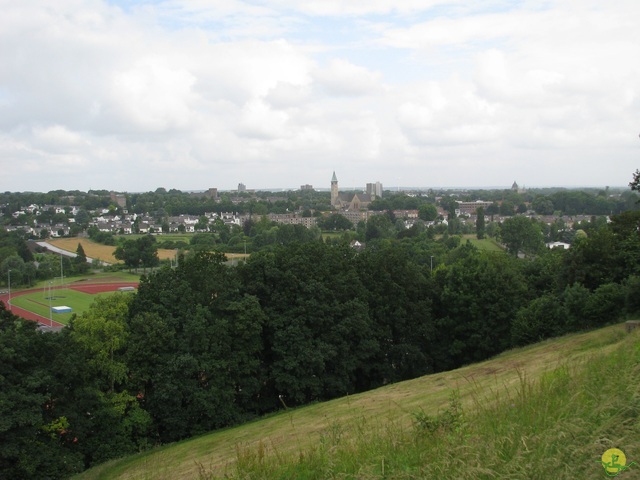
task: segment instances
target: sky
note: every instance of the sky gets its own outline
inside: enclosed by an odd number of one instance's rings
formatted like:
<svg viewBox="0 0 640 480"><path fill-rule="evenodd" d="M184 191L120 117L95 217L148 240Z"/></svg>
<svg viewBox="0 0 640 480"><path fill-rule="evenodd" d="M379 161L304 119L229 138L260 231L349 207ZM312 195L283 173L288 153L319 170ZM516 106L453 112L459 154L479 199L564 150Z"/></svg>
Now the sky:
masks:
<svg viewBox="0 0 640 480"><path fill-rule="evenodd" d="M235 189L241 181L250 189L298 188L305 184L328 189L334 170L342 187L363 187L367 183L380 181L384 187L510 187L515 180L521 187L568 186L627 186L640 163L640 3L636 0L485 0L479 1L419 0L134 0L0 0L0 191L107 190L138 192L160 188L184 190Z"/></svg>

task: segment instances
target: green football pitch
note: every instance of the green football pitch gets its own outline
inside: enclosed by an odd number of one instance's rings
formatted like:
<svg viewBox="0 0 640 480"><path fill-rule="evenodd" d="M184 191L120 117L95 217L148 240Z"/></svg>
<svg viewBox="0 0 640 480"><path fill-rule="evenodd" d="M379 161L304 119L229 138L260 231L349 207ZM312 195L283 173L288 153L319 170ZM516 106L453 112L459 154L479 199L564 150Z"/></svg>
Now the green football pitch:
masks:
<svg viewBox="0 0 640 480"><path fill-rule="evenodd" d="M44 288L41 290L32 292L11 298L11 304L55 321L67 325L73 314L79 315L87 310L97 297L111 295L117 292L107 292L95 294L88 294L72 289L51 289ZM51 312L50 307L58 307L61 306L68 306L73 310L68 313L55 313Z"/></svg>

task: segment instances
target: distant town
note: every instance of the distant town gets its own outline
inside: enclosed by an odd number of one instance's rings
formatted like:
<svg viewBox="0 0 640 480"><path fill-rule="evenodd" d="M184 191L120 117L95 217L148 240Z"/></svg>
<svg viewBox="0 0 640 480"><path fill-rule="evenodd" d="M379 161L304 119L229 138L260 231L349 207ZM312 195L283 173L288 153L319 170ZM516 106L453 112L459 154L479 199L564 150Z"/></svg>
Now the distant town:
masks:
<svg viewBox="0 0 640 480"><path fill-rule="evenodd" d="M553 188L529 190L522 188L515 181L509 188L488 190L407 190L385 191L380 181L368 183L360 190L341 191L337 175L334 171L329 183L320 190L306 184L295 190L278 192L256 191L240 182L236 191L218 191L217 187L197 192L184 192L162 188L146 193L126 193L110 191L57 191L45 193L0 193L0 223L6 231L19 231L28 237L40 239L85 235L90 231L114 235L192 233L218 232L222 228L240 231L247 223L262 218L279 225L301 225L308 228L337 229L327 224L328 217L339 215L348 221L354 230L360 222L366 223L373 216L385 213L390 215L398 229L410 229L415 226L435 228L440 233L474 233L479 209L487 219L487 224L498 223L513 215L523 215L539 221L556 234L547 234L547 242L561 241L568 245L575 231L574 226L598 216L603 218L636 207L637 194L626 189L573 189Z"/></svg>

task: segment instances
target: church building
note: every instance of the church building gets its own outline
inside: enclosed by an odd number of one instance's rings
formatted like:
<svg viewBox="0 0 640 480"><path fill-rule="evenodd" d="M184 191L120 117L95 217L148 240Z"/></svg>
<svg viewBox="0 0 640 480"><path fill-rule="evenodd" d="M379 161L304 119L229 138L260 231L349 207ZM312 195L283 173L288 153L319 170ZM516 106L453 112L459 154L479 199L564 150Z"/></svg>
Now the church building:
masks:
<svg viewBox="0 0 640 480"><path fill-rule="evenodd" d="M334 170L331 182L331 205L334 210L341 210L358 211L362 209L366 209L375 198L375 193L374 195L362 193L344 193L340 194L338 188L338 181Z"/></svg>

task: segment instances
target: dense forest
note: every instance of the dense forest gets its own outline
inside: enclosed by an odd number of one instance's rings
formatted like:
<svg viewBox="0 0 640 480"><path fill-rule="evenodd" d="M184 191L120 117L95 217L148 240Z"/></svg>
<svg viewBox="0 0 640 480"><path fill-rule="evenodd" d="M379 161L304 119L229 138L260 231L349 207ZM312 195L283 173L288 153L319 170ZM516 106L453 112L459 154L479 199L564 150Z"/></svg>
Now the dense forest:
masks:
<svg viewBox="0 0 640 480"><path fill-rule="evenodd" d="M338 240L328 243L315 238L276 245L252 255L244 265L226 266L223 254L197 250L186 254L173 269L167 265L142 278L136 295L117 294L98 301L59 334L41 333L34 323L20 320L0 305L0 471L5 478L61 478L105 460L245 421L279 409L337 397L486 359L504 350L568 332L594 328L640 312L640 210L613 216L610 223L594 223L585 235L577 236L570 250L539 250L525 257L502 252L481 251L453 236L435 236L426 231L400 237L372 236L365 250L358 252Z"/></svg>

